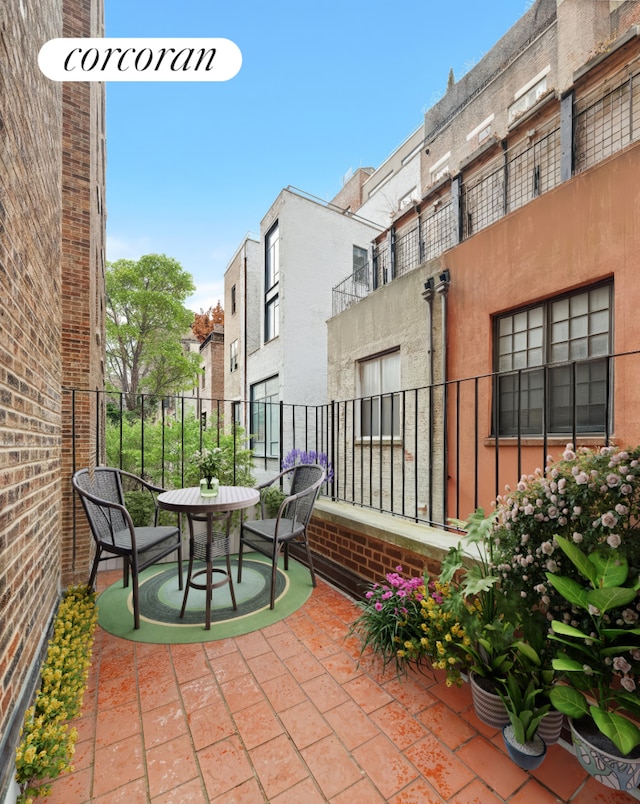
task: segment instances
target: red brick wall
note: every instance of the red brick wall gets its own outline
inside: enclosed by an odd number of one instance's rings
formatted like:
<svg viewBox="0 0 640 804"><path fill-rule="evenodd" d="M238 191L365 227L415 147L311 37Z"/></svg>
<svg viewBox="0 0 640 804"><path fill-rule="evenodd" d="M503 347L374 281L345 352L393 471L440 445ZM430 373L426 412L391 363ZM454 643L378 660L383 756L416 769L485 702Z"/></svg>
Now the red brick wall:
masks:
<svg viewBox="0 0 640 804"><path fill-rule="evenodd" d="M440 558L426 555L399 545L376 538L354 524L353 528L326 520L319 516L314 515L308 529L308 535L310 546L313 552L325 557L352 572L368 583L381 581L387 573L395 571L397 566L402 566L405 575L420 575L425 574L431 577L438 575L440 570Z"/></svg>

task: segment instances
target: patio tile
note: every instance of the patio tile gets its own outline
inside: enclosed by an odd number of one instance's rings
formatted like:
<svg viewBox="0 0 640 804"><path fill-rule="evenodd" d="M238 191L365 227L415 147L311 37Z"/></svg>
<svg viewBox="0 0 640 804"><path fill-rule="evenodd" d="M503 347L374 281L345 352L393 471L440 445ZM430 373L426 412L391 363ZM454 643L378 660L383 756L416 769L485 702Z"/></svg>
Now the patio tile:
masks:
<svg viewBox="0 0 640 804"><path fill-rule="evenodd" d="M351 786L361 779L361 772L351 756L334 735L331 735L301 751L302 756L326 798L329 799Z"/></svg>
<svg viewBox="0 0 640 804"><path fill-rule="evenodd" d="M286 659L302 652L304 652L305 648L293 633L289 630L270 637L268 641L271 647L283 661Z"/></svg>
<svg viewBox="0 0 640 804"><path fill-rule="evenodd" d="M179 735L187 733L188 727L184 711L180 702L175 701L142 714L142 725L145 744L147 749L151 748Z"/></svg>
<svg viewBox="0 0 640 804"><path fill-rule="evenodd" d="M179 683L183 683L210 674L210 668L202 645L191 646L178 645L171 647L171 653L175 672ZM191 650L184 650L188 648Z"/></svg>
<svg viewBox="0 0 640 804"><path fill-rule="evenodd" d="M280 718L288 734L299 750L303 749L332 733L332 730L326 721L311 702L305 701L281 713Z"/></svg>
<svg viewBox="0 0 640 804"><path fill-rule="evenodd" d="M264 804L264 796L256 779L252 778L227 791L220 796L206 800L212 802L219 802L219 804ZM176 804L184 804L184 802L176 802Z"/></svg>
<svg viewBox="0 0 640 804"><path fill-rule="evenodd" d="M166 703L174 701L178 701L180 697L178 686L174 677L169 677L146 686L140 686L139 692L140 700L140 705L143 712L152 710Z"/></svg>
<svg viewBox="0 0 640 804"><path fill-rule="evenodd" d="M296 679L297 681L301 683L324 673L326 668L311 654L307 650L289 657L284 660L285 665Z"/></svg>
<svg viewBox="0 0 640 804"><path fill-rule="evenodd" d="M402 679L395 677L383 684L383 689L390 695L404 705L407 710L412 714L416 714L432 706L438 699L418 680L412 678Z"/></svg>
<svg viewBox="0 0 640 804"><path fill-rule="evenodd" d="M362 670L358 668L357 662L344 651L341 650L321 660L322 665L340 685L362 674Z"/></svg>
<svg viewBox="0 0 640 804"><path fill-rule="evenodd" d="M78 734L77 742L82 742L86 740L94 740L96 727L97 715L96 716L97 706L95 706L94 711L83 708L83 715L79 719L74 721L73 724Z"/></svg>
<svg viewBox="0 0 640 804"><path fill-rule="evenodd" d="M383 706L393 700L392 696L382 687L364 674L343 685L343 689L351 696L366 713L370 713Z"/></svg>
<svg viewBox="0 0 640 804"><path fill-rule="evenodd" d="M530 778L520 790L513 795L509 800L509 804L557 804L560 800L551 792L545 788L534 779ZM588 800L589 804L594 804L595 799L589 798Z"/></svg>
<svg viewBox="0 0 640 804"><path fill-rule="evenodd" d="M320 712L325 712L349 700L349 697L342 688L330 675L326 674L312 679L306 682L301 685L303 690L316 706Z"/></svg>
<svg viewBox="0 0 640 804"><path fill-rule="evenodd" d="M472 780L474 775L458 756L441 744L435 736L430 735L407 749L405 755L442 797L448 799L457 793Z"/></svg>
<svg viewBox="0 0 640 804"><path fill-rule="evenodd" d="M195 710L188 715L188 722L192 740L196 751L234 734L236 730L235 725L227 711L224 701L220 701Z"/></svg>
<svg viewBox="0 0 640 804"><path fill-rule="evenodd" d="M308 699L301 687L298 683L287 670L285 675L281 675L262 683L262 689L276 712L280 713Z"/></svg>
<svg viewBox="0 0 640 804"><path fill-rule="evenodd" d="M388 799L389 804L439 804L445 801L424 778L418 778L402 790L396 795Z"/></svg>
<svg viewBox="0 0 640 804"><path fill-rule="evenodd" d="M92 768L95 754L95 744L93 740L85 740L81 742L76 742L72 760L72 765L74 773L87 768Z"/></svg>
<svg viewBox="0 0 640 804"><path fill-rule="evenodd" d="M375 788L368 779L363 779L340 794L334 796L331 800L331 804L376 804L376 802L384 804L385 800Z"/></svg>
<svg viewBox="0 0 640 804"><path fill-rule="evenodd" d="M276 737L283 732L282 726L269 703L263 700L237 712L233 716L239 733L244 743L245 747L249 750Z"/></svg>
<svg viewBox="0 0 640 804"><path fill-rule="evenodd" d="M589 776L583 769L572 751L565 750L562 746L556 744L548 747L547 754L544 761L531 775L552 791L561 799L569 800Z"/></svg>
<svg viewBox="0 0 640 804"><path fill-rule="evenodd" d="M623 791L618 791L607 788L593 778L589 777L586 783L575 797L571 800L572 804L631 804L638 801L638 798L632 796L628 793Z"/></svg>
<svg viewBox="0 0 640 804"><path fill-rule="evenodd" d="M205 793L200 779L196 778L178 786L167 792L152 798L152 804L186 804L207 804L208 800ZM138 799L132 798L125 804L131 804L131 802L143 801L143 799Z"/></svg>
<svg viewBox="0 0 640 804"><path fill-rule="evenodd" d="M91 767L69 773L62 774L53 786L51 795L44 799L49 804L69 804L69 802L87 802L91 801L91 788L93 776L93 768Z"/></svg>
<svg viewBox="0 0 640 804"><path fill-rule="evenodd" d="M272 799L270 804L303 804L325 804L326 799L319 791L313 780L307 776L307 778Z"/></svg>
<svg viewBox="0 0 640 804"><path fill-rule="evenodd" d="M149 793L152 798L168 791L193 779L197 778L198 771L189 737L185 734L152 748L147 751L147 768L149 784Z"/></svg>
<svg viewBox="0 0 640 804"><path fill-rule="evenodd" d="M476 735L476 734L467 721L460 717L441 701L418 714L418 719L422 723L450 749L454 750Z"/></svg>
<svg viewBox="0 0 640 804"><path fill-rule="evenodd" d="M267 652L271 649L268 642L260 630L251 633L236 637L235 641L238 648L246 659L254 657Z"/></svg>
<svg viewBox="0 0 640 804"><path fill-rule="evenodd" d="M248 666L256 678L261 683L287 672L286 667L274 651L271 650L258 656L248 660Z"/></svg>
<svg viewBox="0 0 640 804"><path fill-rule="evenodd" d="M106 794L102 796L91 798L92 804L130 804L147 801L147 789L146 780L142 779L138 779Z"/></svg>
<svg viewBox="0 0 640 804"><path fill-rule="evenodd" d="M503 800L488 788L480 780L476 779L449 800L449 804L500 804ZM530 804L547 804L546 798L542 797L536 800L532 800ZM516 800L510 798L510 804Z"/></svg>
<svg viewBox="0 0 640 804"><path fill-rule="evenodd" d="M99 710L103 710L127 703L137 701L137 690L138 686L136 676L132 671L114 678L106 680L99 685L98 696L98 704Z"/></svg>
<svg viewBox="0 0 640 804"><path fill-rule="evenodd" d="M324 716L346 748L351 750L379 735L380 731L371 720L353 700L347 700L346 702L326 712Z"/></svg>
<svg viewBox="0 0 640 804"><path fill-rule="evenodd" d="M402 705L395 701L391 702L373 712L370 717L380 728L383 732L401 751L426 736L427 732L425 728L410 715Z"/></svg>
<svg viewBox="0 0 640 804"><path fill-rule="evenodd" d="M233 679L221 685L222 693L231 712L234 713L243 709L264 699L264 695L258 683L251 674L247 674L235 679Z"/></svg>
<svg viewBox="0 0 640 804"><path fill-rule="evenodd" d="M470 685L466 683L461 686L454 685L447 687L445 683L436 683L431 688L431 693L445 703L451 709L455 712L459 713L466 710L473 705L470 688Z"/></svg>
<svg viewBox="0 0 640 804"><path fill-rule="evenodd" d="M516 765L507 755L503 753L483 737L477 736L456 751L456 756L460 759L502 797L507 798L515 792L527 780L527 774Z"/></svg>
<svg viewBox="0 0 640 804"><path fill-rule="evenodd" d="M213 705L221 702L222 696L219 686L213 676L209 675L204 677L198 678L180 686L180 691L185 710L188 714L206 706Z"/></svg>
<svg viewBox="0 0 640 804"><path fill-rule="evenodd" d="M216 679L220 683L234 679L249 672L249 666L240 651L236 649L232 652L227 653L211 660L211 666Z"/></svg>
<svg viewBox="0 0 640 804"><path fill-rule="evenodd" d="M268 800L286 790L304 779L308 776L308 772L287 736L283 734L251 750L250 757Z"/></svg>
<svg viewBox="0 0 640 804"><path fill-rule="evenodd" d="M237 736L234 736L206 748L197 753L197 758L206 787L208 798L212 800L217 796L219 797L246 781L253 778L253 770Z"/></svg>
<svg viewBox="0 0 640 804"><path fill-rule="evenodd" d="M133 781L144 777L144 753L142 745L141 735L138 734L96 750L95 756L93 792L96 797L117 789Z"/></svg>
<svg viewBox="0 0 640 804"><path fill-rule="evenodd" d="M385 736L380 735L360 746L353 751L353 756L385 799L395 795L419 776L416 768Z"/></svg>
<svg viewBox="0 0 640 804"><path fill-rule="evenodd" d="M99 712L97 716L95 740L97 749L140 732L141 726L138 700L133 701Z"/></svg>
<svg viewBox="0 0 640 804"><path fill-rule="evenodd" d="M227 639L215 640L204 644L204 650L213 667L215 664L215 660L227 654L238 650L234 638L225 638Z"/></svg>

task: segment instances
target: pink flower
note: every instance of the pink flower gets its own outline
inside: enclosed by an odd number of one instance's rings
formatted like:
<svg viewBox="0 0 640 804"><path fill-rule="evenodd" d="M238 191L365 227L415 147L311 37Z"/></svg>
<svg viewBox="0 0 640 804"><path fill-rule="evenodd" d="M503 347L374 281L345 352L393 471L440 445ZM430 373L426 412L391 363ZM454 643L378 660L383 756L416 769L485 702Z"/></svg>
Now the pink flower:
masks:
<svg viewBox="0 0 640 804"><path fill-rule="evenodd" d="M635 691L636 687L635 681L629 676L625 675L620 681L621 686L628 692L632 692Z"/></svg>
<svg viewBox="0 0 640 804"><path fill-rule="evenodd" d="M622 657L616 657L613 661L613 666L616 671L624 673L628 673L631 669L631 665Z"/></svg>
<svg viewBox="0 0 640 804"><path fill-rule="evenodd" d="M377 601L374 606L376 610L376 611L380 612L383 608L383 606L381 602L379 601Z"/></svg>
<svg viewBox="0 0 640 804"><path fill-rule="evenodd" d="M612 528L616 525L618 520L616 516L610 511L606 513L601 516L601 522L604 527Z"/></svg>
<svg viewBox="0 0 640 804"><path fill-rule="evenodd" d="M617 534L610 534L607 539L607 543L608 543L610 547L614 548L614 549L619 547L621 543L621 537Z"/></svg>

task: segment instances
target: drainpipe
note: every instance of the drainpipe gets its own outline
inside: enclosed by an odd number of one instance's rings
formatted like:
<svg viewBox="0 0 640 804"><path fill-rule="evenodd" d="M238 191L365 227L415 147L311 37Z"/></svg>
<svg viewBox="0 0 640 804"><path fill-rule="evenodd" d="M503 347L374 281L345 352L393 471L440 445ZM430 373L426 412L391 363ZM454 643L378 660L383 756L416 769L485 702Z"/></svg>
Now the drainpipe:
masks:
<svg viewBox="0 0 640 804"><path fill-rule="evenodd" d="M432 522L433 502L433 382L433 362L434 358L433 347L433 309L434 287L435 283L433 277L429 277L424 284L424 289L422 293L422 297L427 303L427 309L428 315L427 328L428 370L427 387L428 385L429 403L428 432L429 436L428 481L428 509L429 521Z"/></svg>
<svg viewBox="0 0 640 804"><path fill-rule="evenodd" d="M441 296L441 318L442 324L441 329L442 333L441 344L441 365L442 369L441 378L443 393L442 431L443 435L443 463L442 467L443 475L443 524L446 525L448 519L447 502L448 468L448 432L447 409L447 327L447 297L450 285L450 271L446 268L439 276L439 280L435 287L435 292Z"/></svg>

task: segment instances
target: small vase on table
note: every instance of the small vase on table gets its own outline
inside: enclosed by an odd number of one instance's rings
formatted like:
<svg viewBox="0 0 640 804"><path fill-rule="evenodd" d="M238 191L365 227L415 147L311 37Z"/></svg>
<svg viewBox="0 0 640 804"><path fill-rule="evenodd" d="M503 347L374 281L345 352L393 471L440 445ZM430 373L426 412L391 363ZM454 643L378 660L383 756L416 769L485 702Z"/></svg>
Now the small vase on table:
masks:
<svg viewBox="0 0 640 804"><path fill-rule="evenodd" d="M219 490L219 478L202 478L200 482L200 495L204 497L217 497Z"/></svg>

